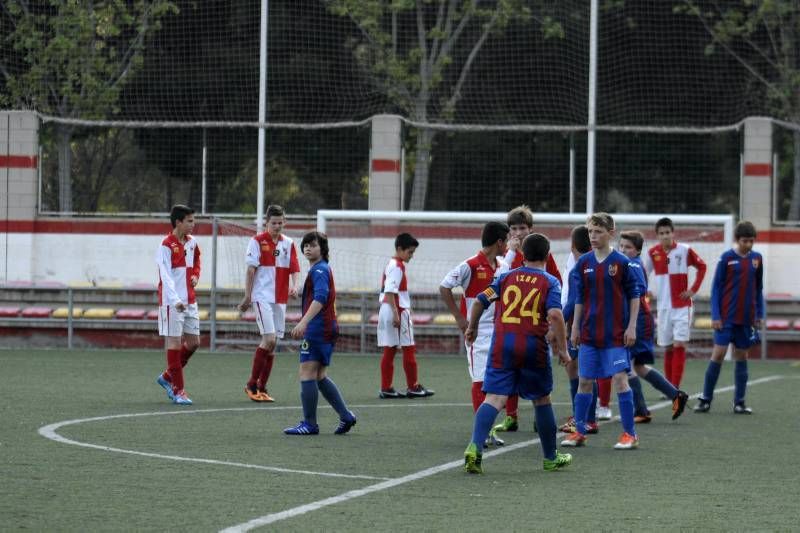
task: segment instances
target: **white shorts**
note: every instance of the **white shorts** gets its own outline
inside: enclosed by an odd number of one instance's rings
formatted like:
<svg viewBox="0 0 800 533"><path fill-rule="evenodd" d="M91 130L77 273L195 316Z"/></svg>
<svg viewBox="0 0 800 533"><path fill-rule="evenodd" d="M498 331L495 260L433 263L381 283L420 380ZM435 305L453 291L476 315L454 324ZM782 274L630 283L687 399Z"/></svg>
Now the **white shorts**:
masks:
<svg viewBox="0 0 800 533"><path fill-rule="evenodd" d="M253 301L253 309L256 316L256 320L261 335L274 335L278 338L283 338L285 333L285 314L286 304L281 304L259 301Z"/></svg>
<svg viewBox="0 0 800 533"><path fill-rule="evenodd" d="M658 310L657 321L657 342L659 346L667 346L672 345L674 341L683 342L688 342L690 339L690 327L693 315L693 307L685 307L683 308Z"/></svg>
<svg viewBox="0 0 800 533"><path fill-rule="evenodd" d="M393 315L391 307L387 304L380 306L378 319L377 332L377 343L380 347L403 346L414 346L413 324L410 311L407 309L403 310L400 315L400 328L396 327L392 325Z"/></svg>
<svg viewBox="0 0 800 533"><path fill-rule="evenodd" d="M184 334L191 335L200 335L198 304L187 304L184 312L178 312L174 306L166 305L159 306L159 335L169 337L179 337Z"/></svg>
<svg viewBox="0 0 800 533"><path fill-rule="evenodd" d="M471 347L467 346L467 353L468 369L472 382L480 382L484 381L492 335L478 335Z"/></svg>

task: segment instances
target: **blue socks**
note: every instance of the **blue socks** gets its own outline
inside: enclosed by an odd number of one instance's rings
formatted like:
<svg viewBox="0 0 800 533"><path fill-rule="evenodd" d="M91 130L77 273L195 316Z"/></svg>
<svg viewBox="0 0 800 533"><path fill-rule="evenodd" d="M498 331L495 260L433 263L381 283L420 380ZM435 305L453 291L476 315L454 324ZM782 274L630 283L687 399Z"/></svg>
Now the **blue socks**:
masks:
<svg viewBox="0 0 800 533"><path fill-rule="evenodd" d="M556 435L557 431L554 411L551 404L534 406L535 419L544 457L546 459L552 460L556 458Z"/></svg>
<svg viewBox="0 0 800 533"><path fill-rule="evenodd" d="M637 376L628 376L628 382L633 394L634 409L636 415L649 415L649 411L647 407L646 402L643 396L641 382Z"/></svg>
<svg viewBox="0 0 800 533"><path fill-rule="evenodd" d="M303 410L304 418L307 423L313 425L317 425L316 415L319 391L316 380L305 380L301 382L301 393L300 393Z"/></svg>
<svg viewBox="0 0 800 533"><path fill-rule="evenodd" d="M586 421L590 423L596 423L596 412L599 389L596 381L593 381L592 390L592 397L587 416Z"/></svg>
<svg viewBox="0 0 800 533"><path fill-rule="evenodd" d="M748 365L747 360L738 360L735 362L734 377L735 390L734 399L734 404L742 403L744 401L748 379Z"/></svg>
<svg viewBox="0 0 800 533"><path fill-rule="evenodd" d="M634 405L633 392L630 390L623 392L617 394L618 400L618 406L621 420L624 431L629 434L635 436L634 411Z"/></svg>
<svg viewBox="0 0 800 533"><path fill-rule="evenodd" d="M322 380L316 382L319 390L323 396L338 414L340 419L350 421L352 418L350 412L349 412L338 388L330 378L326 377Z"/></svg>
<svg viewBox="0 0 800 533"><path fill-rule="evenodd" d="M484 443L499 411L491 405L487 403L482 403L475 414L472 442L477 446L478 450L483 450Z"/></svg>
<svg viewBox="0 0 800 533"><path fill-rule="evenodd" d="M713 399L713 395L719 376L721 368L721 363L710 360L705 374L704 385L702 397L705 400L709 402Z"/></svg>
<svg viewBox="0 0 800 533"><path fill-rule="evenodd" d="M678 389L671 384L661 373L656 370L651 368L647 374L643 378L657 390L662 393L668 398L672 400L678 395Z"/></svg>
<svg viewBox="0 0 800 533"><path fill-rule="evenodd" d="M575 395L577 394L579 382L579 378L574 378L576 379L570 379L570 390L571 400L574 408Z"/></svg>
<svg viewBox="0 0 800 533"><path fill-rule="evenodd" d="M586 434L586 427L587 415L590 410L590 406L593 402L593 395L589 393L578 392L575 397L574 406L574 416L576 424L576 428L578 432L584 435ZM592 417L594 414L592 411ZM594 397L596 400L596 395Z"/></svg>

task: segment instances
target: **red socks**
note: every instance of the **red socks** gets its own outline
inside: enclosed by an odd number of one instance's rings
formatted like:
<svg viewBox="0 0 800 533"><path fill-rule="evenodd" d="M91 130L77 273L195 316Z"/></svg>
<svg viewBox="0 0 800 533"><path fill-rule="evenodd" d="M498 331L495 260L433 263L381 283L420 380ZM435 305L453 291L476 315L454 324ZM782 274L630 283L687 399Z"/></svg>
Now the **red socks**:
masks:
<svg viewBox="0 0 800 533"><path fill-rule="evenodd" d="M664 374L667 380L671 383L673 383L672 364L673 366L673 348L670 346L665 349L664 360Z"/></svg>
<svg viewBox="0 0 800 533"><path fill-rule="evenodd" d="M259 346L255 351L252 362L251 375L247 383L248 388L253 389L257 384L260 378L263 369L266 364L267 356L269 352Z"/></svg>
<svg viewBox="0 0 800 533"><path fill-rule="evenodd" d="M182 344L180 352L181 362L182 367L186 366L189 360L197 348L189 350L185 344Z"/></svg>
<svg viewBox="0 0 800 533"><path fill-rule="evenodd" d="M403 362L403 366L406 377L407 385L410 390L418 384L418 369L415 354L415 346L402 346Z"/></svg>
<svg viewBox="0 0 800 533"><path fill-rule="evenodd" d="M684 371L686 358L686 348L682 346L677 346L673 348L671 377L670 381L676 388L680 388L680 385Z"/></svg>
<svg viewBox="0 0 800 533"><path fill-rule="evenodd" d="M396 351L396 347L387 347L389 346L383 348L383 353L380 364L381 372L381 389L384 390L388 389L392 386L394 366L393 362Z"/></svg>
<svg viewBox="0 0 800 533"><path fill-rule="evenodd" d="M473 408L473 411L476 412L485 399L485 394L482 390L483 381L479 382L473 382L471 389L471 396Z"/></svg>
<svg viewBox="0 0 800 533"><path fill-rule="evenodd" d="M518 415L518 404L519 396L515 394L516 395L510 395L507 400L505 409L507 415L516 418Z"/></svg>
<svg viewBox="0 0 800 533"><path fill-rule="evenodd" d="M611 384L612 380L609 376L609 378L603 378L597 379L598 389L598 404L604 407L608 407L610 402L611 388Z"/></svg>
<svg viewBox="0 0 800 533"><path fill-rule="evenodd" d="M263 350L265 353L265 357L264 362L258 377L257 386L259 390L266 390L266 386L270 376L274 361L275 357L274 353Z"/></svg>
<svg viewBox="0 0 800 533"><path fill-rule="evenodd" d="M183 369L181 354L183 350L176 349L171 350L167 350L167 373L173 386L173 390L175 393L184 389Z"/></svg>

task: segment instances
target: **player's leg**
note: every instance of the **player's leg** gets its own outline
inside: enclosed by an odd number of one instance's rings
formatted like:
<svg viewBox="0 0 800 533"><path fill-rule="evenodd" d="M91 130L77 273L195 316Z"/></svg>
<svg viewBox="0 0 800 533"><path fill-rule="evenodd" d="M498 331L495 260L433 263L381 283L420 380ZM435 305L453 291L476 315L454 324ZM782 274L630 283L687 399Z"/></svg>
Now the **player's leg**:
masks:
<svg viewBox="0 0 800 533"><path fill-rule="evenodd" d="M733 358L735 362L734 373L734 382L735 386L734 395L734 414L752 414L752 409L746 406L745 399L747 384L749 377L747 357L750 347L759 340L757 335L751 327L741 326L738 330L734 343Z"/></svg>
<svg viewBox="0 0 800 533"><path fill-rule="evenodd" d="M389 399L404 397L393 388L394 359L397 348L400 344L400 340L399 329L393 326L392 321L392 311L389 305L384 304L380 307L379 312L377 330L377 341L378 347L382 348L382 355L380 364L381 382L379 397L383 399Z"/></svg>
<svg viewBox="0 0 800 533"><path fill-rule="evenodd" d="M578 391L579 377L578 379L577 350L570 349L569 352L571 358L570 362L565 365L565 371L569 381L571 402L572 408L571 413L574 413L575 401L575 396ZM566 422L558 427L559 431L566 433L572 433L575 429L574 415L570 414Z"/></svg>
<svg viewBox="0 0 800 533"><path fill-rule="evenodd" d="M471 399L473 407L473 412L476 412L485 399L485 394L482 389L491 339L491 335L483 335L477 337L471 345L466 346L467 352L468 371L471 381Z"/></svg>
<svg viewBox="0 0 800 533"><path fill-rule="evenodd" d="M275 328L274 319L271 306L268 302L254 301L253 308L256 318L257 325L261 336L261 340L254 353L251 364L251 373L244 390L248 398L254 401L259 402L272 401L272 398L267 399L258 391L259 380L276 341L275 338Z"/></svg>
<svg viewBox="0 0 800 533"><path fill-rule="evenodd" d="M315 353L315 357L320 363L316 379L319 391L339 416L339 423L334 432L336 434L346 434L356 423L356 417L354 413L349 410L336 384L328 377L326 372L331 360L334 345L331 343L311 343L310 349Z"/></svg>
<svg viewBox="0 0 800 533"><path fill-rule="evenodd" d="M578 391L575 396L574 407L575 431L569 435L561 442L562 446L577 447L585 444L587 430L587 417L593 398L593 385L597 376L602 375L602 367L599 363L597 348L586 345L579 346L578 367L579 380Z"/></svg>
<svg viewBox="0 0 800 533"><path fill-rule="evenodd" d="M470 473L482 473L481 461L483 448L498 413L505 405L509 393L516 392L516 382L514 371L501 369L487 368L484 377L484 390L486 394L486 398L475 413L472 437L464 453L465 461L465 470Z"/></svg>
<svg viewBox="0 0 800 533"><path fill-rule="evenodd" d="M171 386L171 390L167 392L173 403L180 405L191 405L192 401L187 396L184 389L184 380L181 353L182 339L184 332L185 311L180 313L172 306L161 306L159 310L159 333L166 338L167 370L156 380L163 387ZM199 328L199 321L197 327Z"/></svg>
<svg viewBox="0 0 800 533"><path fill-rule="evenodd" d="M694 412L703 413L708 412L713 398L714 390L718 381L723 361L728 347L733 341L733 329L729 326L724 326L721 330L714 330L713 336L714 338L714 345L712 350L712 354L705 373L704 380L703 392L694 408Z"/></svg>
<svg viewBox="0 0 800 533"><path fill-rule="evenodd" d="M684 372L686 360L686 345L690 339L690 331L693 314L693 307L686 307L679 309L673 310L673 350L672 373L672 382L675 387L679 389Z"/></svg>
<svg viewBox="0 0 800 533"><path fill-rule="evenodd" d="M620 347L606 349L602 351L603 373L607 375L611 374L614 387L617 393L618 405L623 432L614 448L619 449L631 449L638 446L638 437L635 429L633 393L629 385L628 374L631 368L628 348Z"/></svg>
<svg viewBox="0 0 800 533"><path fill-rule="evenodd" d="M303 413L303 420L297 425L283 429L286 435L314 435L319 433L316 416L319 396L318 377L322 365L319 361L314 359L315 355L311 350L308 342L304 340L300 349L300 368L299 372L300 384L300 396Z"/></svg>
<svg viewBox="0 0 800 533"><path fill-rule="evenodd" d="M418 381L418 365L416 357L416 349L414 337L412 317L410 311L406 309L401 314L401 322L399 334L402 353L402 361L407 384L406 396L409 398L418 398L431 396L435 394L435 391L426 388Z"/></svg>
<svg viewBox="0 0 800 533"><path fill-rule="evenodd" d="M597 382L598 388L598 406L596 409L596 415L598 420L609 420L612 418L613 414L610 407L611 385L611 377L604 377L602 378L598 378Z"/></svg>
<svg viewBox="0 0 800 533"><path fill-rule="evenodd" d="M652 418L643 395L641 383L638 376L634 370L628 373L628 383L633 395L634 411L634 419L636 423L649 423Z"/></svg>
<svg viewBox="0 0 800 533"><path fill-rule="evenodd" d="M657 329L656 333L658 345L664 348L664 374L667 380L672 383L673 344L673 333L671 315L671 309L659 309L657 316Z"/></svg>
<svg viewBox="0 0 800 533"><path fill-rule="evenodd" d="M263 366L261 368L257 382L257 389L263 401L270 402L275 400L269 395L267 389L267 384L270 378L275 358L275 353L278 339L283 339L285 332L285 304L268 303L268 305L271 310L273 329L273 335L267 335L266 340L262 334L262 339L259 347L266 352Z"/></svg>

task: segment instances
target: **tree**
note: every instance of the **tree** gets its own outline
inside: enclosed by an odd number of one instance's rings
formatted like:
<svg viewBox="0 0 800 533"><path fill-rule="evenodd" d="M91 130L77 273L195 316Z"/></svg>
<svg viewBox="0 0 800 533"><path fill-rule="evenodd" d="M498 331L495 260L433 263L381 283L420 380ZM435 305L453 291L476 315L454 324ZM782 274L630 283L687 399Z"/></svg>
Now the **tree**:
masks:
<svg viewBox="0 0 800 533"><path fill-rule="evenodd" d="M361 38L352 45L355 58L370 73L374 83L404 115L416 122L451 122L462 94L461 90L481 49L491 36L500 34L514 22L526 23L533 18L539 23L546 37L564 37L561 25L550 17L534 17L527 1L515 0L325 0L331 13L351 19L361 32ZM410 210L423 210L425 206L429 179L430 155L436 130L421 127L416 137L416 152Z"/></svg>
<svg viewBox="0 0 800 533"><path fill-rule="evenodd" d="M7 0L1 3L3 11L0 21L0 34L4 34L4 44L14 50L21 63L16 65L0 63L0 73L4 79L7 92L3 103L16 107L34 109L40 113L67 119L106 119L118 111L117 101L122 89L143 62L142 52L147 36L160 29L161 18L178 12L176 5L168 0L101 0L85 2L70 0L50 0L46 2L33 2L26 0ZM59 122L57 129L59 182L59 210L66 212L72 211L71 168L72 150L71 141L76 126Z"/></svg>
<svg viewBox="0 0 800 533"><path fill-rule="evenodd" d="M773 111L780 118L800 125L800 38L800 12L796 0L742 0L738 2L729 2L722 6L716 1L699 3L693 0L685 0L675 7L675 11L699 18L712 40L706 47L706 53L710 55L720 50L734 57L766 91L767 98ZM793 172L794 176L788 218L792 220L800 220L800 130L794 129L793 134L794 156Z"/></svg>

